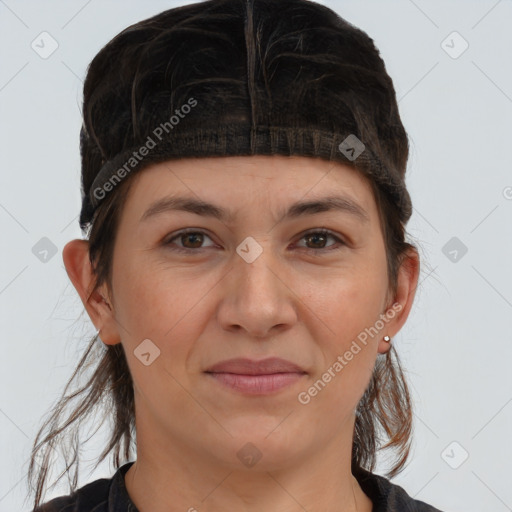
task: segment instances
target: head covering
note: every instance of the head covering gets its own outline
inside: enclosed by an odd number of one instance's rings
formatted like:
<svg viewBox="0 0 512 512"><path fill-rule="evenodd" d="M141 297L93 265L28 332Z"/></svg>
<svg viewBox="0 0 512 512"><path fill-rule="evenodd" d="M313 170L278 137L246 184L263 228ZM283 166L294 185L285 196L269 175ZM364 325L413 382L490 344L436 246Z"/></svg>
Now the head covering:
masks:
<svg viewBox="0 0 512 512"><path fill-rule="evenodd" d="M408 152L407 136L400 120L392 81L372 40L363 32L326 7L307 0L209 0L172 9L127 28L106 45L91 62L84 86L84 123L81 133L82 172L82 206L79 223L83 227L91 221L99 205L126 178L153 163L188 157L274 155L318 157L358 169L386 192L398 209L402 222L406 223L412 212L411 200L405 185L405 171Z"/></svg>

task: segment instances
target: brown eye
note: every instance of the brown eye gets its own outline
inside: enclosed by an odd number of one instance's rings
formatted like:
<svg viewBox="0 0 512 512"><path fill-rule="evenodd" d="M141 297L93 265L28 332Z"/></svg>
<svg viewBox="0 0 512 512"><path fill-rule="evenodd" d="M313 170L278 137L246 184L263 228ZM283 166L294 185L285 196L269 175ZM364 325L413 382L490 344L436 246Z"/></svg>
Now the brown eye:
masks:
<svg viewBox="0 0 512 512"><path fill-rule="evenodd" d="M198 248L202 244L202 240L203 234L201 233L188 233L180 235L180 239L183 243L185 247L190 248ZM187 246L188 242L190 242L192 246L193 247Z"/></svg>
<svg viewBox="0 0 512 512"><path fill-rule="evenodd" d="M336 250L346 245L343 240L329 231L320 229L321 230L311 231L301 236L301 240L306 240L306 247L298 246L312 253L323 254L327 251ZM178 232L171 238L164 242L164 246L170 246L170 249L179 252L201 252L201 250L209 246L202 246L206 238L211 240L211 237L203 231L193 230ZM334 244L327 245L329 239L335 240Z"/></svg>
<svg viewBox="0 0 512 512"><path fill-rule="evenodd" d="M325 230L318 230L314 231L311 231L303 235L301 239L306 240L307 247L305 248L314 252L318 252L322 250L335 250L340 248L339 245L345 245L345 243L338 237L329 231ZM330 238L336 241L336 243L326 247L327 242L329 238Z"/></svg>
<svg viewBox="0 0 512 512"><path fill-rule="evenodd" d="M189 251L199 252L200 249L204 248L202 245L204 242L205 237L211 240L211 238L205 233L201 231L193 230L183 231L175 235L163 243L167 246L177 245L174 243L175 239L183 245L178 244L177 247L169 247L173 250L185 252L191 252Z"/></svg>

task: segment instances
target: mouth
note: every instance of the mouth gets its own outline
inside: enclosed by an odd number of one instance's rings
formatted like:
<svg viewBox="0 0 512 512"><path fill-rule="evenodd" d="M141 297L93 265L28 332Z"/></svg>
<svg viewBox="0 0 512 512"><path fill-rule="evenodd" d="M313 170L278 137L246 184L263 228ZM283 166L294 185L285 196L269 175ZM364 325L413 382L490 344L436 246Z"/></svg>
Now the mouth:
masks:
<svg viewBox="0 0 512 512"><path fill-rule="evenodd" d="M259 361L247 359L239 358L220 362L207 369L205 373L217 382L229 389L246 394L255 395L262 395L276 392L292 385L302 379L308 373L296 364L286 360L278 358L270 358Z"/></svg>

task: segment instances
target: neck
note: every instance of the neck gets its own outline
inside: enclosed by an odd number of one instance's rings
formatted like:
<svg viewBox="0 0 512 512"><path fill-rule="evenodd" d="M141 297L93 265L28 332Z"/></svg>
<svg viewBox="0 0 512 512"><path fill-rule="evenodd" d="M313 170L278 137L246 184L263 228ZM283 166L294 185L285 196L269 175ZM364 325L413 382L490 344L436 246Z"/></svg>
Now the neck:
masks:
<svg viewBox="0 0 512 512"><path fill-rule="evenodd" d="M243 512L278 512L322 512L326 510L344 512L372 512L372 502L363 492L350 470L353 422L341 428L340 434L329 445L322 448L314 447L310 453L289 457L285 464L281 456L273 461L267 451L253 467L240 469L240 465L229 464L194 447L181 445L168 439L168 433L158 432L154 425L146 431L143 425L137 425L137 460L126 473L125 480L128 494L140 512L197 512L217 512L225 510L237 510Z"/></svg>

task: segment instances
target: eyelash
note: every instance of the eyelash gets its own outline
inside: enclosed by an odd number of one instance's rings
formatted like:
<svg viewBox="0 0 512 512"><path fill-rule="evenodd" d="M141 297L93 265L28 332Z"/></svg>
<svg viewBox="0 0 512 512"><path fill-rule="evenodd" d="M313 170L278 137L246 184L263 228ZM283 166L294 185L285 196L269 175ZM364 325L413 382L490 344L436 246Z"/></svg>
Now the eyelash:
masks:
<svg viewBox="0 0 512 512"><path fill-rule="evenodd" d="M331 237L336 240L337 244L342 246L335 246L324 248L315 249L305 248L301 248L316 256L321 256L320 252L341 250L346 244L343 240L330 231L320 227L319 229L311 230L303 234L302 235L299 240L301 240L307 236L317 234ZM206 236L211 239L211 238L205 231L194 229L188 229L177 233L171 238L164 242L164 246L171 246L172 241L189 234L201 234ZM203 248L194 249L177 247L170 247L171 250L182 253L202 252Z"/></svg>

